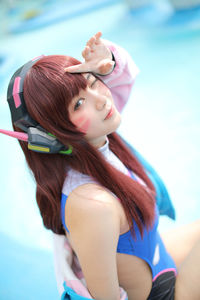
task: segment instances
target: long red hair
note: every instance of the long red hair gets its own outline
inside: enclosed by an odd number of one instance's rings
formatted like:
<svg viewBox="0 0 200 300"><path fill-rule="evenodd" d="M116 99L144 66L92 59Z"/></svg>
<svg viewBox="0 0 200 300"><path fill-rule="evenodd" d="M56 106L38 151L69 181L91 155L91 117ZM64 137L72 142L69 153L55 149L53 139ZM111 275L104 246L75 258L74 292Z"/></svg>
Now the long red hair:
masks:
<svg viewBox="0 0 200 300"><path fill-rule="evenodd" d="M72 57L57 55L42 57L29 71L26 76L24 83L24 97L29 114L35 120L44 128L49 132L53 134L65 145L72 145L73 149L72 155L38 153L28 150L26 142L20 142L28 164L35 178L37 187L36 196L37 201L43 221L45 227L58 234L65 234L61 220L61 207L60 203L63 183L67 175L66 166L93 177L103 186L108 189L119 198L126 214L131 229L134 235L132 219L134 219L142 235L144 225L148 227L153 224L154 218L155 198L154 200L155 188L143 168L136 158L125 145L117 133L113 133L108 136L109 140L110 148L126 167L135 172L147 185L147 189L129 177L123 174L108 163L100 152L87 142L83 135L71 122L69 118L68 109L69 104L73 97L77 95L81 89L85 89L87 85L86 79L80 74L72 74L64 72L64 68L68 66L80 63Z"/></svg>

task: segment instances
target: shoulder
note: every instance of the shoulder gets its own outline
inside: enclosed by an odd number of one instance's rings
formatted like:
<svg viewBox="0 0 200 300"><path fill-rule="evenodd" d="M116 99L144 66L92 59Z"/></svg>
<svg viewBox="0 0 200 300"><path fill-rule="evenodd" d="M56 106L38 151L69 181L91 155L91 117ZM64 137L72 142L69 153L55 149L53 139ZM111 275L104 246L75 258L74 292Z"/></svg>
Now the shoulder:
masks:
<svg viewBox="0 0 200 300"><path fill-rule="evenodd" d="M117 199L108 191L104 188L97 184L90 183L88 184L80 185L71 192L68 198L66 206L65 215L67 225L70 232L75 232L83 226L89 230L91 230L91 226L99 224L99 226L102 226L102 229L108 226L114 226L117 231L120 227L120 211L118 206Z"/></svg>
<svg viewBox="0 0 200 300"><path fill-rule="evenodd" d="M116 253L120 230L120 220L118 215L118 211L115 206L115 202L116 200L112 194L97 184L88 184L77 187L69 196L69 209L66 215L68 219L68 226L70 233L70 242L74 250L78 257L89 290L94 299L117 299L119 287L118 282L116 260Z"/></svg>

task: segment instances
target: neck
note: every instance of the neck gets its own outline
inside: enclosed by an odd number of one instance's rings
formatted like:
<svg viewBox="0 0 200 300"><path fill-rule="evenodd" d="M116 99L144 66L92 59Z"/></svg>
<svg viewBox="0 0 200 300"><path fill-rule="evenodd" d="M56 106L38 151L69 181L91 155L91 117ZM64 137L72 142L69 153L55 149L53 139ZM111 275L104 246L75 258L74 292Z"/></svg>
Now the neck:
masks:
<svg viewBox="0 0 200 300"><path fill-rule="evenodd" d="M106 143L107 137L108 136L105 136L101 137L91 141L90 139L89 142L93 147L97 148L97 149L101 147Z"/></svg>

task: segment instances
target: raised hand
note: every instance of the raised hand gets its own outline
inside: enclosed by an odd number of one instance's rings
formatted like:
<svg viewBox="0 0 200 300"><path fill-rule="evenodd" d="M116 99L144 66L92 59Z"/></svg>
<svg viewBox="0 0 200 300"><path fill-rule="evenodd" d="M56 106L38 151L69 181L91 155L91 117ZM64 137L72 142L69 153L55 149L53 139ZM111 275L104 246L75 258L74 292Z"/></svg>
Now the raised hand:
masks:
<svg viewBox="0 0 200 300"><path fill-rule="evenodd" d="M67 72L73 73L77 73L92 72L101 75L106 75L110 73L113 69L115 63L112 59L112 54L110 50L104 43L100 38L103 35L100 31L93 36L89 39L83 51L82 50L82 55L85 61L83 63L76 65L68 67L64 70Z"/></svg>

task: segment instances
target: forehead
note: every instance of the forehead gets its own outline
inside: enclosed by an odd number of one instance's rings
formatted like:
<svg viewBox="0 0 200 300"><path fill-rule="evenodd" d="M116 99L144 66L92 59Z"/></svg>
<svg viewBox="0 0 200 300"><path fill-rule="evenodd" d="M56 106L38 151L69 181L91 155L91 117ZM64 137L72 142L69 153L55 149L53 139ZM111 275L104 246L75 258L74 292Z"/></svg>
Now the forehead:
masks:
<svg viewBox="0 0 200 300"><path fill-rule="evenodd" d="M77 100L77 97L78 99L81 95L83 91L84 93L85 89L84 87L83 89L79 89L79 92L75 95L73 96L69 104L69 107L73 105ZM91 79L89 78L92 78L92 74L90 73L78 73L80 74L85 78L87 82ZM87 87L87 84L86 85Z"/></svg>

